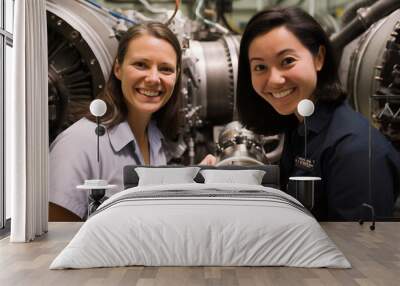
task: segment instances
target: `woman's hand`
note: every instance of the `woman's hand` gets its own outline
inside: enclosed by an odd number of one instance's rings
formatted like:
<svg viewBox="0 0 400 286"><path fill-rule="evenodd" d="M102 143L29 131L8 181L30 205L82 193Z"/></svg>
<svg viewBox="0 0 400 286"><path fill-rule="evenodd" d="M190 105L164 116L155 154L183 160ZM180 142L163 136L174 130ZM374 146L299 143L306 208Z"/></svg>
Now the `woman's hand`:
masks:
<svg viewBox="0 0 400 286"><path fill-rule="evenodd" d="M205 156L203 160L198 164L200 165L215 165L217 161L216 157L210 154L209 154Z"/></svg>

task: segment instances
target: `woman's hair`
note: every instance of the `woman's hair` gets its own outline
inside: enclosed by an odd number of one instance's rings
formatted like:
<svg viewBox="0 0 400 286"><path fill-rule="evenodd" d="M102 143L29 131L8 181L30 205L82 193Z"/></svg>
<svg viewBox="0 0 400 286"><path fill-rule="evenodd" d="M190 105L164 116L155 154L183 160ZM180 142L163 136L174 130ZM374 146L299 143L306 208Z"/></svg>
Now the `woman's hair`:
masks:
<svg viewBox="0 0 400 286"><path fill-rule="evenodd" d="M337 74L337 68L334 59L331 44L328 37L316 20L304 11L299 8L294 7L274 8L259 12L251 18L247 25L241 40L239 59L239 64L237 90L237 106L240 119L246 127L256 132L266 134L276 134L294 128L299 123L294 114L285 116L280 114L267 102L262 97L257 94L252 85L249 58L249 47L252 41L257 37L265 34L275 28L283 26L296 36L299 41L315 56L317 55L321 46L325 47L326 52L323 67L317 74L317 85L314 94L317 101L324 102L328 102L333 105L339 104L346 98L346 94L342 90ZM269 48L267 42L265 48Z"/></svg>
<svg viewBox="0 0 400 286"><path fill-rule="evenodd" d="M180 95L181 67L181 62L182 54L180 44L177 38L167 26L161 23L155 22L146 22L141 24L133 26L126 31L122 36L119 42L117 53L109 78L102 93L99 94L98 98L104 100L107 105L107 111L103 118L105 125L110 128L118 124L126 119L128 111L121 88L121 82L114 74L114 69L117 61L122 64L131 41L143 35L149 35L167 41L173 48L177 56L176 71L177 75L175 85L171 97L161 109L154 113L152 117L156 120L157 124L164 136L170 139L174 139L177 134L180 123L180 114L179 110L181 103ZM95 119L90 113L86 113L86 117L94 121Z"/></svg>

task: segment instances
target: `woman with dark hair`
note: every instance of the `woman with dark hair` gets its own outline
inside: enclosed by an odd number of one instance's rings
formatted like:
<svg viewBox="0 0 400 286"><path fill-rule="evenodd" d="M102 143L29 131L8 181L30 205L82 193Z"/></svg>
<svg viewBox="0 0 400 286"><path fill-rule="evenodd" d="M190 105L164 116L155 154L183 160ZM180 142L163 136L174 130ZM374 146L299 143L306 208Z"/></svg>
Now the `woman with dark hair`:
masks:
<svg viewBox="0 0 400 286"><path fill-rule="evenodd" d="M286 188L289 176L317 176L322 178L322 183L317 195L317 201L313 212L318 219L358 219L363 216L362 203L370 203L374 206L376 215L380 217L390 217L393 211L394 201L399 189L400 161L399 155L385 138L375 129L371 129L372 147L371 181L369 178L369 124L367 119L350 108L346 101L346 94L342 91L338 78L330 42L320 25L309 15L298 7L268 9L258 13L249 21L241 40L239 63L237 100L239 116L246 127L256 132L269 135L280 133L285 133L285 142L280 164L282 188ZM297 104L304 99L312 100L315 106L315 111L307 120L307 158L304 158L304 119L297 111Z"/></svg>
<svg viewBox="0 0 400 286"><path fill-rule="evenodd" d="M179 87L181 76L181 50L179 42L174 34L162 23L150 22L131 27L120 40L116 56L109 79L102 94L98 97L106 102L107 112L102 118L102 122L105 126L105 134L100 137L100 167L98 168L96 147L95 120L89 113L59 135L52 144L50 148L50 219L75 219L84 218L87 213L87 192L77 190L76 186L82 184L85 179L101 178L119 186L114 192L123 190L122 183L123 166L128 165L165 165L167 162L164 145L164 136L168 139L172 139L176 136L179 124L179 113L178 109L180 104Z"/></svg>

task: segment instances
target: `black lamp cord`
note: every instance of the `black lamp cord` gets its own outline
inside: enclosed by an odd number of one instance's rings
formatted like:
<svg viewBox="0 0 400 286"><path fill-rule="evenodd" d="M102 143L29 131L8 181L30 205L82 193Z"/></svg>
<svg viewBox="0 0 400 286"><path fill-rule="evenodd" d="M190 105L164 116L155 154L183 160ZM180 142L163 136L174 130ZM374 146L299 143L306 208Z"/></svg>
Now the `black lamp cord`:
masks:
<svg viewBox="0 0 400 286"><path fill-rule="evenodd" d="M105 133L105 129L104 127L100 125L100 117L96 117L96 120L97 126L95 130L95 132L97 136L97 155L98 169L98 173L100 179L100 159L99 142L99 137L104 135Z"/></svg>
<svg viewBox="0 0 400 286"><path fill-rule="evenodd" d="M307 130L306 117L304 117L304 159L308 158L307 157Z"/></svg>
<svg viewBox="0 0 400 286"><path fill-rule="evenodd" d="M370 204L366 203L362 203L361 207L370 209L371 218L371 221L370 230L375 230L375 213L374 208L372 204L372 126L373 125L369 124L368 135L368 188L369 200ZM369 114L371 114L371 109L372 99L370 96L369 101ZM361 225L363 224L365 220L362 217L359 221L360 226Z"/></svg>
<svg viewBox="0 0 400 286"><path fill-rule="evenodd" d="M97 161L99 165L99 137L100 137L99 135L100 121L99 117L96 117L97 126L96 130L97 140Z"/></svg>
<svg viewBox="0 0 400 286"><path fill-rule="evenodd" d="M372 205L365 203L364 203L360 206L368 208L370 210L371 216L371 220L372 222L369 228L373 231L374 229L375 231L375 214L374 207ZM364 221L364 219L360 219L359 222L360 225L363 225Z"/></svg>

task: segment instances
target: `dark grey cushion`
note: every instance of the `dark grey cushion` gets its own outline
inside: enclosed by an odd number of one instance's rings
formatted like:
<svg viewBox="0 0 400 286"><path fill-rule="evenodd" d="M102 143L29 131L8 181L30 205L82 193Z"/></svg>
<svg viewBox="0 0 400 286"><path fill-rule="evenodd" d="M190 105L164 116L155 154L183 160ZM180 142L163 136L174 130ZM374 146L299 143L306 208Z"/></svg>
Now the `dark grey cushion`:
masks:
<svg viewBox="0 0 400 286"><path fill-rule="evenodd" d="M263 170L266 172L262 180L262 185L265 186L280 189L280 171L278 165L268 165L246 166L242 166L232 165L230 166L222 166L218 167L212 166L196 166L202 169L210 169L233 170L245 170L252 169ZM158 166L143 166L129 165L124 167L123 175L124 185L124 189L135 187L138 185L139 178L135 170L136 167L159 168L169 168L184 167L180 165ZM204 179L200 173L198 173L194 180L199 183L204 183Z"/></svg>

